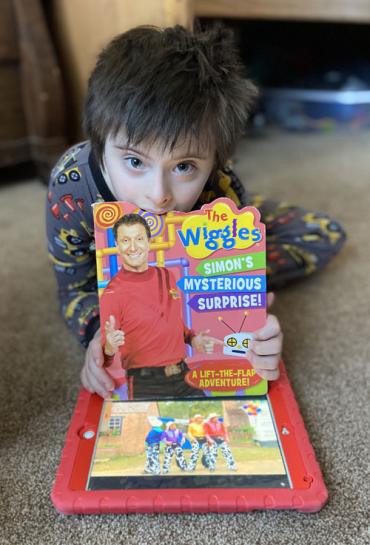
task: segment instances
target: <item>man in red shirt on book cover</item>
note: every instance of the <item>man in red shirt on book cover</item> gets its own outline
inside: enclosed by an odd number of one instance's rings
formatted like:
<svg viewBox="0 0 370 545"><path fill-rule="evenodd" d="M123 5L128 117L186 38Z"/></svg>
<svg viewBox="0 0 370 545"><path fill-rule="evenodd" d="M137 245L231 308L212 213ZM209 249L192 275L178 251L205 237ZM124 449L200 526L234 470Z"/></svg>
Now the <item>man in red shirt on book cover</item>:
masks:
<svg viewBox="0 0 370 545"><path fill-rule="evenodd" d="M185 343L189 344L197 351L211 353L216 343L223 344L223 341L208 336L206 331L197 334L185 326L182 316L180 295L177 288L175 278L171 271L164 267L148 266L151 230L144 218L137 214L126 214L114 225L113 230L118 250L122 260L122 267L109 283L100 299L101 323L105 324L102 339L106 368L111 364L116 353L120 351L122 364L128 375L130 399L172 397L204 397L204 391L190 387L183 379L189 370L185 362Z"/></svg>

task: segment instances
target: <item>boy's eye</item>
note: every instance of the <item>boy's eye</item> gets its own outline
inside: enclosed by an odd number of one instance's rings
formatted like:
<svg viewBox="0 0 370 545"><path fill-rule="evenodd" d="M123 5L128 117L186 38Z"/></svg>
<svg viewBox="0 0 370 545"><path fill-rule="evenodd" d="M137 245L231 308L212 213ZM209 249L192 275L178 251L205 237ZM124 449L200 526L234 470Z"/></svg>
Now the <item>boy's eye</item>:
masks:
<svg viewBox="0 0 370 545"><path fill-rule="evenodd" d="M138 169L142 167L143 165L142 161L136 157L127 157L129 158L125 158L125 160L130 167L136 169Z"/></svg>
<svg viewBox="0 0 370 545"><path fill-rule="evenodd" d="M195 167L190 163L179 163L176 167L177 171L181 174L187 174L192 173Z"/></svg>

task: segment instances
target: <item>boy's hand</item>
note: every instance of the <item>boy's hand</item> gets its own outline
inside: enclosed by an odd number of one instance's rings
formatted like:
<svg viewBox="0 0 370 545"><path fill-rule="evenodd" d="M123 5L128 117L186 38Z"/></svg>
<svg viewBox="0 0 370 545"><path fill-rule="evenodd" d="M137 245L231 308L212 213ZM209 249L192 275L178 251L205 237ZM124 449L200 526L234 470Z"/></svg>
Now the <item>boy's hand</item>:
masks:
<svg viewBox="0 0 370 545"><path fill-rule="evenodd" d="M192 338L191 344L194 349L200 352L213 353L215 344L219 344L223 346L223 341L213 337L207 335L210 331L209 329L201 332Z"/></svg>
<svg viewBox="0 0 370 545"><path fill-rule="evenodd" d="M283 336L278 319L274 315L268 314L265 326L253 333L253 338L249 345L250 350L248 354L248 358L258 375L268 380L276 380L279 376L279 372L278 365L281 357ZM274 299L273 293L268 293L267 302L269 308L272 304Z"/></svg>
<svg viewBox="0 0 370 545"><path fill-rule="evenodd" d="M124 344L125 340L125 336L123 331L115 329L115 318L113 315L109 315L109 319L105 324L105 334L106 340L104 348L105 355L112 356L118 352L120 346Z"/></svg>
<svg viewBox="0 0 370 545"><path fill-rule="evenodd" d="M101 397L105 398L109 397L115 386L113 380L103 367L104 361L104 356L101 344L101 337L100 330L99 328L90 342L86 351L85 362L81 372L81 380L84 387L92 393L98 393Z"/></svg>

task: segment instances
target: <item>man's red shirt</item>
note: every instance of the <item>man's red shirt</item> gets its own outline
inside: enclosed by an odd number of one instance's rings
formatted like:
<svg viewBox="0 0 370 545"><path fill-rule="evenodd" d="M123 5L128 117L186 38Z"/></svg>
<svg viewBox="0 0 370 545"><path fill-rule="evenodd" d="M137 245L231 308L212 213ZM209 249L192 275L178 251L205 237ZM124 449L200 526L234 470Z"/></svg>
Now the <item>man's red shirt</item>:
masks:
<svg viewBox="0 0 370 545"><path fill-rule="evenodd" d="M150 267L145 272L133 272L121 269L109 283L102 295L100 303L101 313L101 326L103 347L105 343L105 335L104 326L110 315L115 316L115 328L123 331L125 335L125 342L120 349L124 369L146 367L165 366L177 363L186 357L185 342L190 343L194 335L193 331L185 327L182 316L182 302L174 276L166 267ZM106 359L108 365L110 357Z"/></svg>

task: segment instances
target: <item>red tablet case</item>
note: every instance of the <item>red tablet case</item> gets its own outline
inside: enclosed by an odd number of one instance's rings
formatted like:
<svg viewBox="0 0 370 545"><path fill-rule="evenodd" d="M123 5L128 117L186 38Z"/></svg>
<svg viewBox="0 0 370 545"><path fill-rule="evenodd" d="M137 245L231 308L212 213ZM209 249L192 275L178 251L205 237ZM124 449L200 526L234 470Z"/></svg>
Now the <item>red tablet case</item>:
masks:
<svg viewBox="0 0 370 545"><path fill-rule="evenodd" d="M51 497L56 509L65 514L184 512L243 512L261 509L293 509L303 512L317 512L326 503L328 496L327 491L292 390L289 382L283 361L280 365L281 375L278 381L269 383L269 397L281 446L292 484L290 489L233 488L159 489L86 490L86 486L98 428L103 401L98 395L81 390L73 417L68 431L66 441ZM86 431L93 431L93 438L86 438Z"/></svg>

